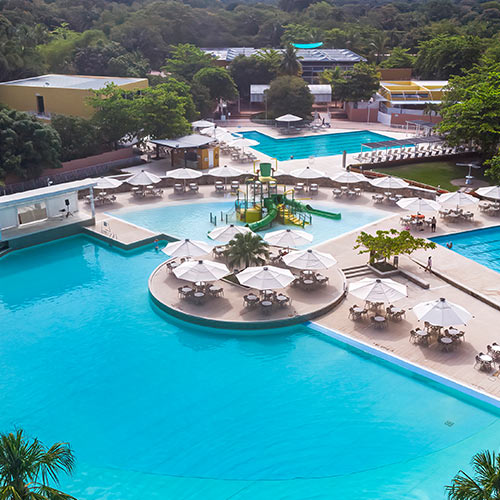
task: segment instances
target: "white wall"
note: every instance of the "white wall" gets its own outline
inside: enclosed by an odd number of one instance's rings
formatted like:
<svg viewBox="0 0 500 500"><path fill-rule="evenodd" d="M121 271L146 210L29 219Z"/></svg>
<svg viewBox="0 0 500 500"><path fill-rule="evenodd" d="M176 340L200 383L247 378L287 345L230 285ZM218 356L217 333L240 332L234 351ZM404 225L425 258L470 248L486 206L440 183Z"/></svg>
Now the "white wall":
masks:
<svg viewBox="0 0 500 500"><path fill-rule="evenodd" d="M0 210L0 229L6 229L10 227L15 227L18 225L17 208L15 207L7 207Z"/></svg>
<svg viewBox="0 0 500 500"><path fill-rule="evenodd" d="M61 214L61 210L66 209L65 200L69 198L70 204L70 211L74 212L78 211L78 205L77 192L65 194L53 198L49 198L44 200L47 208L47 217L53 217L57 216Z"/></svg>
<svg viewBox="0 0 500 500"><path fill-rule="evenodd" d="M391 125L391 116L390 114L382 113L380 110L378 113L378 118L377 116L378 122L388 125Z"/></svg>

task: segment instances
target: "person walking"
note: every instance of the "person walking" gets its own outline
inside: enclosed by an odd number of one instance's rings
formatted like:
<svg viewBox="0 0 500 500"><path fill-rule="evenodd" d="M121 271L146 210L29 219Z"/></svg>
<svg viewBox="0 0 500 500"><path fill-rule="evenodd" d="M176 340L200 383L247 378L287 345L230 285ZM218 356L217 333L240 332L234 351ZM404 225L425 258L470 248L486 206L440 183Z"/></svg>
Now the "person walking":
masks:
<svg viewBox="0 0 500 500"><path fill-rule="evenodd" d="M432 272L432 256L429 256L427 261L427 265L425 269L426 272Z"/></svg>
<svg viewBox="0 0 500 500"><path fill-rule="evenodd" d="M435 216L433 216L431 220L431 232L436 232L436 224L437 222Z"/></svg>

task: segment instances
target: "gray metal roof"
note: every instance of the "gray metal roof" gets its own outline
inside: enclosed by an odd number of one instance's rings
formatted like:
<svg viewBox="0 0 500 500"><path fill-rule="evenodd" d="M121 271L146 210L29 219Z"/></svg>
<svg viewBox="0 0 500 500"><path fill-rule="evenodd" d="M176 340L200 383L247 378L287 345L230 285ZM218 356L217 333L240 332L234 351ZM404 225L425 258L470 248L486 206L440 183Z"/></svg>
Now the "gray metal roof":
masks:
<svg viewBox="0 0 500 500"><path fill-rule="evenodd" d="M318 48L316 49L298 49L297 55L302 58L300 62L334 62L343 63L341 62L352 63L366 61L366 59L348 49L328 49ZM248 47L230 47L228 48L218 48L212 49L206 48L202 50L213 55L216 59L230 62L239 55L250 56L264 49L259 49ZM275 49L279 52L284 52L284 49Z"/></svg>
<svg viewBox="0 0 500 500"><path fill-rule="evenodd" d="M146 79L140 78L106 77L92 76L70 75L52 74L48 74L35 77L5 82L0 83L0 85L6 85L30 87L51 88L56 88L98 90L104 88L107 84L112 83L118 86L133 83L144 81Z"/></svg>
<svg viewBox="0 0 500 500"><path fill-rule="evenodd" d="M153 140L149 141L156 145L174 148L194 148L206 145L214 141L214 137L209 137L202 135L196 134L193 134L182 137L173 139Z"/></svg>
<svg viewBox="0 0 500 500"><path fill-rule="evenodd" d="M332 90L330 85L324 84L311 84L308 85L310 92L314 95L331 95ZM270 88L270 84L251 84L250 87L250 95L263 95L265 91Z"/></svg>

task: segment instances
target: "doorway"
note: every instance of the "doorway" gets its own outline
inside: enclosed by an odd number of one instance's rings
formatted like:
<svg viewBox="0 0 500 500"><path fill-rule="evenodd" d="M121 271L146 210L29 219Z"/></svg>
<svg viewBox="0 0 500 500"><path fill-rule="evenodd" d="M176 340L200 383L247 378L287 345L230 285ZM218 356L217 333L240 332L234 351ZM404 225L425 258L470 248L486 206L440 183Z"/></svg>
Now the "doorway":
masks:
<svg viewBox="0 0 500 500"><path fill-rule="evenodd" d="M42 115L46 114L45 113L45 109L44 100L43 96L38 95L36 96L37 104L37 114Z"/></svg>

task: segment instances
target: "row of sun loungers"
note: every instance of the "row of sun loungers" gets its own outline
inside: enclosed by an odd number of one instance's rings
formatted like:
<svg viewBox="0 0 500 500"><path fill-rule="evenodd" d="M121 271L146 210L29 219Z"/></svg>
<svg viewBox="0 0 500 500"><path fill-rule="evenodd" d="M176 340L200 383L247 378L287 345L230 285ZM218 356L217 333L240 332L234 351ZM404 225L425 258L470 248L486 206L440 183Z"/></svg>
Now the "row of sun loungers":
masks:
<svg viewBox="0 0 500 500"><path fill-rule="evenodd" d="M131 190L134 197L142 198L147 197L162 197L163 195L163 189L159 188L155 188L153 185L140 188L142 187L133 187Z"/></svg>
<svg viewBox="0 0 500 500"><path fill-rule="evenodd" d="M193 182L186 185L179 183L174 184L174 193L184 193L188 192L192 193L196 193L199 191L199 187L197 183Z"/></svg>

